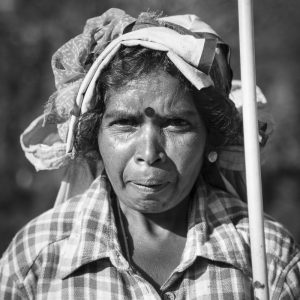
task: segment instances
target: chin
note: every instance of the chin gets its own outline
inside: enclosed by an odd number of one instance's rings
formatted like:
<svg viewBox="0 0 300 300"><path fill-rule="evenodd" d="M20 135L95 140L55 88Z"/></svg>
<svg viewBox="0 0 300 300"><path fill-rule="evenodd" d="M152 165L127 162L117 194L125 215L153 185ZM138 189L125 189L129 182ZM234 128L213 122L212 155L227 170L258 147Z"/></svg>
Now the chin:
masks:
<svg viewBox="0 0 300 300"><path fill-rule="evenodd" d="M143 200L143 203L140 203L141 199L138 204L131 206L131 208L142 213L148 214L155 213L162 213L170 209L171 207L168 206L163 203L158 202L157 200L147 199L148 200Z"/></svg>
<svg viewBox="0 0 300 300"><path fill-rule="evenodd" d="M169 204L171 203L157 203L157 200L147 200L141 205L140 203L134 207L131 207L134 209L142 213L147 214L157 214L164 213L172 209L178 205L179 203L171 205Z"/></svg>

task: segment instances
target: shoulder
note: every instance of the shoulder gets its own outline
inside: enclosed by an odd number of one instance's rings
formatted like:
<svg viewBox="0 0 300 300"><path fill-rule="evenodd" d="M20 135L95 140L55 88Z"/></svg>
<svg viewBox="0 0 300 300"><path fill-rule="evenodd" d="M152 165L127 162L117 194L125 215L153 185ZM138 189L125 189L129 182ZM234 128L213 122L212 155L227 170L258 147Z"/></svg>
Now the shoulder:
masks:
<svg viewBox="0 0 300 300"><path fill-rule="evenodd" d="M38 283L43 284L43 282L50 281L54 278L59 278L66 267L73 267L73 260L69 249L80 264L83 260L81 254L86 252L78 251L77 247L85 247L89 249L91 238L97 239L98 228L103 227L106 223L106 219L109 219L109 208L106 189L100 184L102 179L99 176L84 193L74 197L59 205L39 216L30 222L23 228L16 235L0 261L0 298L12 298L19 294L21 299L34 297ZM102 224L99 220L103 220ZM91 234L92 230L95 234Z"/></svg>
<svg viewBox="0 0 300 300"><path fill-rule="evenodd" d="M264 216L264 227L268 277L271 299L284 299L285 296L289 299L300 299L300 251L299 246L291 234L284 226L267 215ZM213 202L209 206L215 216L217 216L218 222L229 223L235 228L235 231L246 246L246 251L250 258L250 245L249 226L248 209L247 204L223 191L212 189L210 196Z"/></svg>
<svg viewBox="0 0 300 300"><path fill-rule="evenodd" d="M276 221L271 217L265 213L264 218L264 225L265 243L268 262L274 260L283 267L284 265L288 264L295 255L299 253L299 246L296 242L291 233L280 223ZM223 203L226 210L227 214L231 220L237 230L246 242L246 243L250 245L249 226L248 209L247 204L243 202L239 199L233 197L229 198L223 197Z"/></svg>
<svg viewBox="0 0 300 300"><path fill-rule="evenodd" d="M209 208L219 220L219 222L229 222L234 225L235 229L241 234L245 241L249 244L249 228L248 207L246 203L239 199L221 190L211 189L210 194L210 201ZM281 255L280 251L284 253L287 247L291 246L293 251L298 251L298 246L294 239L287 229L281 224L265 213L264 218L264 227L266 247L269 252L275 255Z"/></svg>
<svg viewBox="0 0 300 300"><path fill-rule="evenodd" d="M76 196L68 201L44 213L31 221L20 230L15 236L0 261L0 272L7 275L11 274L13 280L17 282L22 282L37 258L44 250L52 245L69 237L73 227L80 212L80 196Z"/></svg>

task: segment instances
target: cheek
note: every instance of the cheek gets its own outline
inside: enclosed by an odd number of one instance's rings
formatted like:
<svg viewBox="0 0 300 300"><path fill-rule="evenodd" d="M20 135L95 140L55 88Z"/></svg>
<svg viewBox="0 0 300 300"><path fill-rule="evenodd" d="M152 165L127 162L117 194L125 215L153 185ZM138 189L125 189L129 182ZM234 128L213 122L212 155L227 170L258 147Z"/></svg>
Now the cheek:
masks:
<svg viewBox="0 0 300 300"><path fill-rule="evenodd" d="M104 131L100 131L98 138L98 145L100 154L103 161L106 172L110 180L113 185L119 184L122 179L122 175L127 163L130 158L130 145L122 143L111 134L106 133L104 129Z"/></svg>
<svg viewBox="0 0 300 300"><path fill-rule="evenodd" d="M112 170L116 170L118 160L115 159L115 158L117 154L117 150L114 146L114 142L113 144L110 137L109 139L104 133L100 132L98 138L98 144L99 150L106 172L109 177L112 175L111 172Z"/></svg>
<svg viewBox="0 0 300 300"><path fill-rule="evenodd" d="M194 133L187 136L183 137L175 143L171 140L170 144L168 148L170 149L168 154L175 164L178 171L181 175L192 175L193 173L197 173L201 169L206 141L206 135L204 131L204 134L196 134Z"/></svg>

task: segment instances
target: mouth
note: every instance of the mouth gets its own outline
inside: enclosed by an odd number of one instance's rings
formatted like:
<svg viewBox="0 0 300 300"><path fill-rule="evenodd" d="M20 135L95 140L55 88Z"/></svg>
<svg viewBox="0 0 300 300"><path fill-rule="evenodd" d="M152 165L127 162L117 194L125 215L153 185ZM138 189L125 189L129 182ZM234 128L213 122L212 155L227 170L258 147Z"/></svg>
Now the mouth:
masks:
<svg viewBox="0 0 300 300"><path fill-rule="evenodd" d="M129 182L129 184L136 189L137 189L143 192L154 193L160 192L162 190L168 185L168 182L152 182L150 181L148 182L133 181Z"/></svg>

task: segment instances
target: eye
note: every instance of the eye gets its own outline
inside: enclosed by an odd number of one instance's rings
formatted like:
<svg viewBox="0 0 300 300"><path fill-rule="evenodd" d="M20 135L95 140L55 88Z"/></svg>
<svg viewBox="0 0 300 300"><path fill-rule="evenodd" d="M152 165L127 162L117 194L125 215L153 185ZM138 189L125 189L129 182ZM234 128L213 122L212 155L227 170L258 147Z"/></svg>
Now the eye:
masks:
<svg viewBox="0 0 300 300"><path fill-rule="evenodd" d="M120 118L115 120L110 123L110 126L127 127L134 127L138 126L138 123L136 119L134 118Z"/></svg>
<svg viewBox="0 0 300 300"><path fill-rule="evenodd" d="M182 127L189 126L189 122L183 119L179 118L171 118L173 119L168 119L166 123L167 126Z"/></svg>
<svg viewBox="0 0 300 300"><path fill-rule="evenodd" d="M189 129L191 125L187 120L179 118L171 118L166 121L164 125L166 125L163 127L167 127L173 130L179 131L183 131Z"/></svg>

